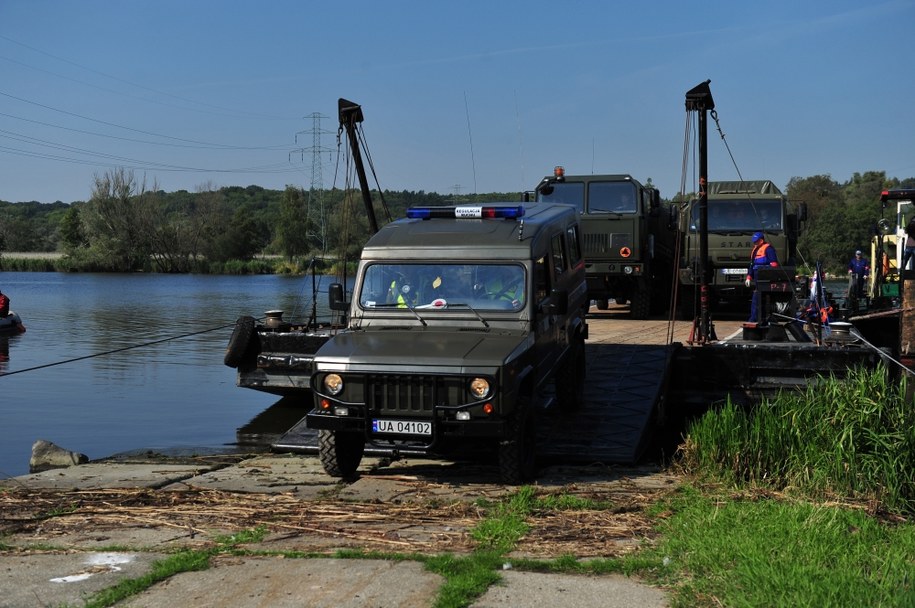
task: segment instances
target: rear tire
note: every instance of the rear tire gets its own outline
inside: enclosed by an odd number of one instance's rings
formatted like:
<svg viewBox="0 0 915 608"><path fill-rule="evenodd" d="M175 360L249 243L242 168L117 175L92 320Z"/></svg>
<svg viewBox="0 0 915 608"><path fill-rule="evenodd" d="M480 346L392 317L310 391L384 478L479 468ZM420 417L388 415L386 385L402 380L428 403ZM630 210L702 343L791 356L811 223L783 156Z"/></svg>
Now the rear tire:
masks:
<svg viewBox="0 0 915 608"><path fill-rule="evenodd" d="M365 438L361 434L349 432L325 430L319 430L318 435L319 457L325 472L332 477L353 478L364 454Z"/></svg>
<svg viewBox="0 0 915 608"><path fill-rule="evenodd" d="M576 411L580 408L584 400L584 390L586 371L585 348L584 341L578 333L574 339L567 358L559 368L554 378L556 398L559 409L564 412Z"/></svg>
<svg viewBox="0 0 915 608"><path fill-rule="evenodd" d="M499 442L498 459L501 478L504 484L517 485L530 481L535 477L536 469L536 440L534 416L528 400L519 402L519 406L514 415L507 425L507 437Z"/></svg>

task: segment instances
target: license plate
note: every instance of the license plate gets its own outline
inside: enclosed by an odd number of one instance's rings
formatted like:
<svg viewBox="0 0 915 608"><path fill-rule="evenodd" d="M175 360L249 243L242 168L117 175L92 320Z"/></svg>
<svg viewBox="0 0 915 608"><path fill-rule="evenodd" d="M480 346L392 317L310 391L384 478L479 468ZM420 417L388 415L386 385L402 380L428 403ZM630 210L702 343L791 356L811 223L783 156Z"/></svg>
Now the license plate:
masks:
<svg viewBox="0 0 915 608"><path fill-rule="evenodd" d="M399 434L428 435L432 435L432 426L431 422L384 419L373 419L372 424L372 429L374 433L383 434Z"/></svg>
<svg viewBox="0 0 915 608"><path fill-rule="evenodd" d="M747 275L747 268L725 268L721 270L722 274L729 275Z"/></svg>

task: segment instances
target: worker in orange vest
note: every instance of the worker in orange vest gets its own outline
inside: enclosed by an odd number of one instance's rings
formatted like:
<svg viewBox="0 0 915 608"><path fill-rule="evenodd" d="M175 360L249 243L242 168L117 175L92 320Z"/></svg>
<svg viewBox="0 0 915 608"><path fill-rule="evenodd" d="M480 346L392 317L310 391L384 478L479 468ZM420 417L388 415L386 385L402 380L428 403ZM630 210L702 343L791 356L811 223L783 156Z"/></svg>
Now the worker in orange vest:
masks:
<svg viewBox="0 0 915 608"><path fill-rule="evenodd" d="M757 276L757 270L761 267L778 267L779 265L775 249L769 243L765 241L765 236L763 232L757 232L752 235L753 248L750 255L750 263L748 273L744 282L748 288L754 287L752 298L749 322L761 322L758 318L760 305L760 295L758 289L755 288Z"/></svg>

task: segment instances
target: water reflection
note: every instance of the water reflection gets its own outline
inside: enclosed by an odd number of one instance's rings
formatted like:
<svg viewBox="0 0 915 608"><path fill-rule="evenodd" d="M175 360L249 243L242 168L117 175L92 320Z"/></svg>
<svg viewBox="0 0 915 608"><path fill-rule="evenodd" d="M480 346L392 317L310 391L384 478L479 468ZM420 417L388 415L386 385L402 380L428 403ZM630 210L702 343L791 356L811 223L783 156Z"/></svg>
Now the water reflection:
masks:
<svg viewBox="0 0 915 608"><path fill-rule="evenodd" d="M9 336L0 336L0 373L6 373L8 368L9 356Z"/></svg>
<svg viewBox="0 0 915 608"><path fill-rule="evenodd" d="M0 477L27 473L32 442L41 438L96 459L136 449L210 448L236 444L236 432L276 403L276 396L235 386L235 370L223 365L225 349L237 318L248 315L262 317L266 310L283 309L287 320L305 320L311 313L311 278L268 275L246 276L174 275L109 275L0 272L0 279L29 325L26 334L0 337L0 381L4 396L0 403ZM257 431L264 439L298 414L278 408L272 431ZM325 276L320 282L319 317L328 316L326 286L333 280Z"/></svg>

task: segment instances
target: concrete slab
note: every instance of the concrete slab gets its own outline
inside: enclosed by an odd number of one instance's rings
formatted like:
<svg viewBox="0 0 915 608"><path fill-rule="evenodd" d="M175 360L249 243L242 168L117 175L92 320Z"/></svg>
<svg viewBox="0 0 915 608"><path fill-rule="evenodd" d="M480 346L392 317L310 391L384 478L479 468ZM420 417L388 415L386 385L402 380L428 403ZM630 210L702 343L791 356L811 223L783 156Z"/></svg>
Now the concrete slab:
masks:
<svg viewBox="0 0 915 608"><path fill-rule="evenodd" d="M502 573L503 581L490 587L484 595L472 604L473 608L490 608L530 606L540 606L580 608L663 608L668 606L666 595L662 590L645 585L636 580L621 575L589 576L507 571Z"/></svg>
<svg viewBox="0 0 915 608"><path fill-rule="evenodd" d="M180 574L119 605L128 608L159 608L163 606L180 606L190 608L298 608L305 606L316 608L361 608L368 606L375 608L426 608L432 605L443 579L438 575L427 572L420 563L375 560L301 559L233 557L218 559L210 570Z"/></svg>
<svg viewBox="0 0 915 608"><path fill-rule="evenodd" d="M251 457L233 466L200 472L200 474L178 480L162 488L167 490L194 489L209 489L230 492L285 494L291 494L304 499L314 499L324 497L335 490L341 480L328 476L323 470L317 457L288 454L264 454ZM372 462L367 459L365 466L371 466Z"/></svg>
<svg viewBox="0 0 915 608"><path fill-rule="evenodd" d="M117 584L123 580L142 576L148 573L153 562L163 558L164 554L132 552L91 552L85 553L50 554L4 554L0 563L0 608L45 608L49 606L72 606L81 605L87 596Z"/></svg>
<svg viewBox="0 0 915 608"><path fill-rule="evenodd" d="M11 478L0 481L0 488L7 487L34 490L61 490L76 489L83 490L116 489L160 488L183 479L189 479L213 468L212 466L192 464L158 464L94 462L67 468L50 470Z"/></svg>
<svg viewBox="0 0 915 608"><path fill-rule="evenodd" d="M215 530L206 535L178 527L155 527L139 522L129 524L125 522L116 527L110 526L103 529L96 526L88 526L84 529L65 531L40 528L33 533L10 534L3 537L3 544L20 549L30 549L36 547L52 547L59 550L102 551L115 547L127 547L136 551L164 551L176 549L204 549L214 545L213 536L217 534L230 534L232 530Z"/></svg>

